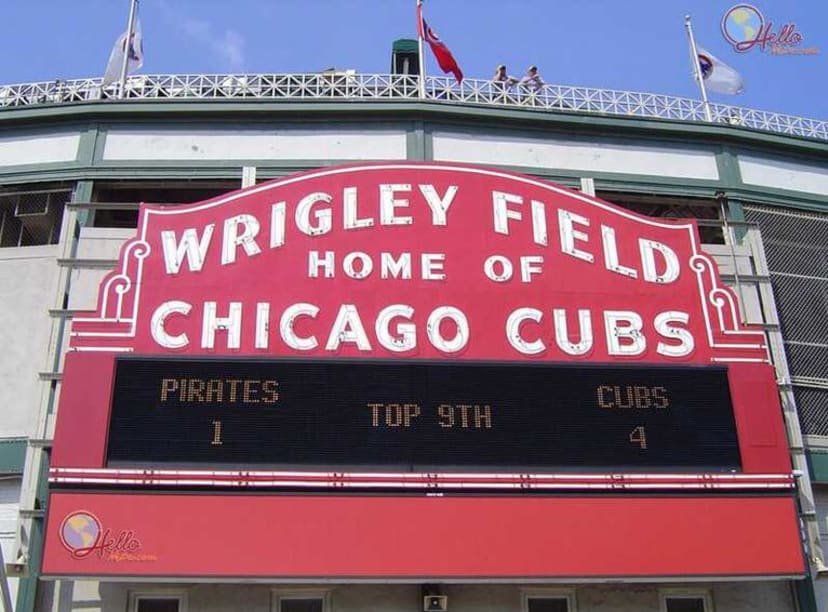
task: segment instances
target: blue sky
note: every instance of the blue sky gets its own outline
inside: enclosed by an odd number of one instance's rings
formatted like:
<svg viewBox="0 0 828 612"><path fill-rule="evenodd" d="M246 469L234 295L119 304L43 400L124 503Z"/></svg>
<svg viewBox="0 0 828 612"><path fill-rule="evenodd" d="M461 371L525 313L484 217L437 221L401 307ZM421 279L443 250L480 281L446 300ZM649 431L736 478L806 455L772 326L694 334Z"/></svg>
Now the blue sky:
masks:
<svg viewBox="0 0 828 612"><path fill-rule="evenodd" d="M498 62L509 65L509 72L521 77L529 64L537 64L545 80L550 83L652 92L697 98L697 89L691 78L683 16L691 13L697 42L742 74L747 90L739 96L711 94L712 101L828 120L828 0L763 1L754 4L777 33L785 24L793 24L802 38L801 47L818 47L820 54L776 56L756 49L738 54L721 34L721 18L738 0L425 0L425 14L431 26L450 47L468 78L489 78ZM145 40L145 73L314 72L331 67L356 69L360 73L388 73L392 40L416 37L415 0L141 0L140 10ZM0 84L102 75L113 41L126 27L128 0L2 0L0 27ZM440 73L429 53L428 73Z"/></svg>

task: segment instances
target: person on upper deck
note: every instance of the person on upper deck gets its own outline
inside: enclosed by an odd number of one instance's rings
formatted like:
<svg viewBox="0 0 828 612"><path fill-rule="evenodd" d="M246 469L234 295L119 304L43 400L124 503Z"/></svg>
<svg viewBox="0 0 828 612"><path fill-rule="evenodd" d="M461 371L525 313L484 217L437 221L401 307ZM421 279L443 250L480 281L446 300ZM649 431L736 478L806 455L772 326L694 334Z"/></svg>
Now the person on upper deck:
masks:
<svg viewBox="0 0 828 612"><path fill-rule="evenodd" d="M498 83L502 83L506 85L513 85L519 82L517 78L508 75L506 67L503 63L497 66L494 76L492 80Z"/></svg>
<svg viewBox="0 0 828 612"><path fill-rule="evenodd" d="M528 68L526 75L520 81L521 85L532 91L538 91L543 88L544 84L545 84L542 78L538 72L538 67L533 65Z"/></svg>

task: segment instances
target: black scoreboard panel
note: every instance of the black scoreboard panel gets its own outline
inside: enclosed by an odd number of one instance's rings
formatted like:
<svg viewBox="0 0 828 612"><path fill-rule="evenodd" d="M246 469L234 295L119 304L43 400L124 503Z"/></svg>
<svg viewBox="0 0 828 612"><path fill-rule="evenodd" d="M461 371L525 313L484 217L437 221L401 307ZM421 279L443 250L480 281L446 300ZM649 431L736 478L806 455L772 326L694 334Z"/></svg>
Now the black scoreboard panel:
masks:
<svg viewBox="0 0 828 612"><path fill-rule="evenodd" d="M107 465L219 468L409 471L546 472L566 470L639 471L738 471L741 464L726 367L627 365L565 365L552 363L337 360L220 360L121 358L117 360L107 453Z"/></svg>

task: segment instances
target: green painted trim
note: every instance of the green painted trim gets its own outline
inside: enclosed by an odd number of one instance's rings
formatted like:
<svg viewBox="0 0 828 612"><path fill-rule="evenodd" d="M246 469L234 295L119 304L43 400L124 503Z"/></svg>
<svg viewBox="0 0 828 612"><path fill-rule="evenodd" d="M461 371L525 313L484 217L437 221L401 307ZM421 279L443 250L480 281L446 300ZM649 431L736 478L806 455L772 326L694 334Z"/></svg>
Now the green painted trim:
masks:
<svg viewBox="0 0 828 612"><path fill-rule="evenodd" d="M82 180L77 182L73 195L72 202L90 202L94 191L94 182L89 180ZM81 210L77 212L77 223L78 227L86 227L93 225L95 210ZM76 253L78 236L74 236L73 255Z"/></svg>
<svg viewBox="0 0 828 612"><path fill-rule="evenodd" d="M45 536L45 518L40 517L32 519L31 529L28 545L29 555L27 577L19 579L17 599L15 610L19 612L34 612L37 599L37 591L39 587L46 588L54 588L54 583L40 582L39 580ZM36 500L36 507L47 510L48 482L48 475L49 465L47 452L39 452L40 460Z"/></svg>
<svg viewBox="0 0 828 612"><path fill-rule="evenodd" d="M371 114L380 119L384 114L395 120L417 118L428 121L434 117L491 124L522 123L536 127L557 128L570 133L576 128L585 131L600 131L617 134L621 131L652 135L670 135L709 144L711 139L772 150L788 149L823 154L828 150L828 142L728 125L653 118L630 117L561 111L541 111L530 109L453 104L440 101L330 101L287 102L272 100L183 100L163 101L156 100L110 103L76 103L57 106L4 109L0 112L0 124L22 125L69 119L113 120L122 119L133 124L151 118L161 118L172 121L193 120L194 116L227 117L237 115L247 123L258 118L277 117L284 120L293 115L305 121L311 120L330 121L330 114L352 119Z"/></svg>
<svg viewBox="0 0 828 612"><path fill-rule="evenodd" d="M426 155L425 136L425 127L423 122L420 121L412 123L412 128L406 133L406 160L423 160L427 159Z"/></svg>
<svg viewBox="0 0 828 612"><path fill-rule="evenodd" d="M754 204L767 204L787 208L791 208L822 212L828 211L828 198L816 197L810 197L800 192L793 192L782 190L771 190L764 188L752 188L746 187L739 189L727 190L728 197L741 200L745 205Z"/></svg>
<svg viewBox="0 0 828 612"><path fill-rule="evenodd" d="M719 179L725 189L743 186L737 155L728 147L723 147L721 151L716 154L717 167L719 172Z"/></svg>
<svg viewBox="0 0 828 612"><path fill-rule="evenodd" d="M4 439L0 439L0 474L23 474L25 463L25 459L28 442L28 438L8 438Z"/></svg>
<svg viewBox="0 0 828 612"><path fill-rule="evenodd" d="M486 108L484 116L494 118L504 113L530 113L534 122L511 123L498 121L494 126L469 119L476 107L465 107L461 121L452 121L452 116L461 116L457 107L420 102L410 108L429 108L429 122L419 119L412 122L396 113L393 118L376 114L372 122L362 113L352 112L339 116L335 127L355 131L386 130L405 134L407 159L433 159L432 133L441 130L470 135L500 134L508 138L561 138L571 141L593 143L596 147L605 142L634 146L662 146L666 148L707 152L715 156L719 180L684 180L673 177L632 175L620 173L565 172L577 178L588 175L611 188L628 188L635 190L652 185L661 193L679 193L686 188L692 195L709 196L709 191L724 190L747 201L819 210L828 204L828 198L811 194L743 185L738 168L738 153L790 161L792 157L804 164L813 165L816 157L804 155L780 157L778 148L768 151L744 142L736 143L687 140L670 130L629 131L605 130L605 117L567 115L569 123L582 123L585 129L563 131L556 128L545 115L530 111ZM52 129L79 129L83 137L76 162L19 166L0 171L4 184L87 179L143 179L180 179L183 173L193 178L237 179L242 165L254 165L261 171L273 174L312 169L356 160L213 160L201 162L186 161L102 161L103 148L108 130L116 126L120 129L162 129L170 131L200 129L239 129L239 122L229 122L226 114L219 113L190 115L183 126L181 113L157 113L144 105L145 112L140 113L128 124L117 121L118 116L105 115L106 123L53 125ZM274 114L270 117L244 116L243 128L298 129L296 124L286 122L286 114ZM318 105L299 104L293 106L305 109L304 125L332 127L332 122L322 114L313 114ZM515 171L543 176L546 169L534 167L509 167ZM677 123L631 118L650 127ZM200 107L198 103L184 105L195 113ZM250 105L234 102L238 107L250 110ZM36 133L50 133L41 124ZM22 127L24 133L35 133L32 128ZM131 102L128 106L135 108L142 105ZM825 152L828 146L817 143ZM179 112L182 108L180 104L174 104ZM222 106L222 101L211 104ZM377 104L368 104L369 110Z"/></svg>
<svg viewBox="0 0 828 612"><path fill-rule="evenodd" d="M97 139L99 132L96 125L90 124L81 133L76 161L79 165L84 166L92 165Z"/></svg>
<svg viewBox="0 0 828 612"><path fill-rule="evenodd" d="M418 53L418 39L398 39L393 42L392 47L392 52L401 52Z"/></svg>
<svg viewBox="0 0 828 612"><path fill-rule="evenodd" d="M580 172L561 173L558 169L496 165L492 167L534 176L578 187L581 176L590 176L595 179L597 189L607 191L628 191L632 193L648 193L667 195L685 195L693 197L713 197L717 191L725 191L729 198L741 200L744 204L763 204L787 208L826 213L828 209L828 201L822 198L814 199L800 193L775 190L743 188L737 189L724 189L717 182L636 175ZM29 172L3 176L2 181L4 185L64 182L84 180L158 180L167 179L177 181L193 179L216 180L236 180L240 178L241 163L237 166L218 165L209 167L188 165L174 166L163 164L152 167L128 165ZM272 165L252 162L247 165L256 165L259 178L276 178L300 172L353 161L298 160ZM425 147L428 154L429 143L426 135ZM403 163L407 160L392 160Z"/></svg>
<svg viewBox="0 0 828 612"><path fill-rule="evenodd" d="M813 579L809 576L805 576L804 580L799 580L793 581L793 588L798 612L818 612L818 608L815 593L815 587Z"/></svg>
<svg viewBox="0 0 828 612"><path fill-rule="evenodd" d="M817 450L809 447L805 452L810 474L811 480L816 483L823 484L828 484L828 450Z"/></svg>
<svg viewBox="0 0 828 612"><path fill-rule="evenodd" d="M433 125L429 123L424 124L424 146L425 148L424 159L428 161L434 161L433 129Z"/></svg>
<svg viewBox="0 0 828 612"><path fill-rule="evenodd" d="M727 206L725 210L728 220L741 223L745 223L746 219L744 212L744 208L740 200L728 198L727 201ZM731 229L731 230L736 239L741 242L747 234L748 228L743 224Z"/></svg>

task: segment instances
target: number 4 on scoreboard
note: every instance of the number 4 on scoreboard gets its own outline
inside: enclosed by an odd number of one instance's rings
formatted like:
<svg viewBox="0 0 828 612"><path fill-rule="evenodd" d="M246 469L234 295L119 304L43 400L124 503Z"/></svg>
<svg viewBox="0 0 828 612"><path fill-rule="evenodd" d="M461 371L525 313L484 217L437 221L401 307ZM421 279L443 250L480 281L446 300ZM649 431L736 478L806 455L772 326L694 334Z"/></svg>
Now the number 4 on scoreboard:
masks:
<svg viewBox="0 0 828 612"><path fill-rule="evenodd" d="M634 444L638 444L641 449L647 449L646 432L644 426L638 426L631 431L629 435L629 441Z"/></svg>

